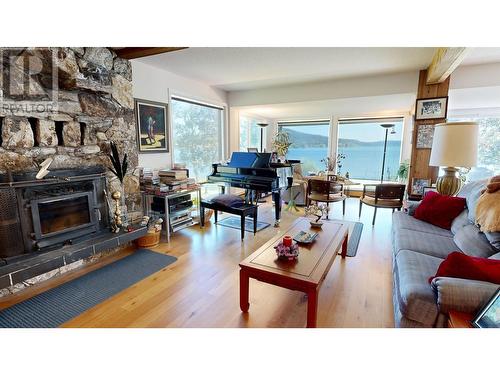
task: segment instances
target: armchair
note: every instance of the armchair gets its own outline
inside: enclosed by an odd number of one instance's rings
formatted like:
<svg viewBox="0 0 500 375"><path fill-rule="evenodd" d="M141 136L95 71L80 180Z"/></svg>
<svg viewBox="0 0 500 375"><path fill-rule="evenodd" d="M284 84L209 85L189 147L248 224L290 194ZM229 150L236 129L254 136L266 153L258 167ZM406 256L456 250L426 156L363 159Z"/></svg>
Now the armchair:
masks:
<svg viewBox="0 0 500 375"><path fill-rule="evenodd" d="M399 212L403 205L403 201L405 189L405 185L401 184L365 184L363 187L363 192L360 199L359 216L361 216L362 206L364 204L374 207L374 213L372 223L373 226L375 223L377 208L392 208L393 213L396 208Z"/></svg>

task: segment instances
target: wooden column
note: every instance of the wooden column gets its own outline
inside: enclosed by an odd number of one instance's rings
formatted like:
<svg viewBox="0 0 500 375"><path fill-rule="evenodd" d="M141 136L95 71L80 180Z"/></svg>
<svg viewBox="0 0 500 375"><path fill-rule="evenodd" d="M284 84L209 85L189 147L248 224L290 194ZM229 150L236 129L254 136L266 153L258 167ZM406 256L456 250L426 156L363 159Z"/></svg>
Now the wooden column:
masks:
<svg viewBox="0 0 500 375"><path fill-rule="evenodd" d="M428 124L433 125L440 123L446 122L446 119L441 119L437 120L415 120L412 135L412 148L409 174L408 189L408 195L412 198L419 198L419 196L411 195L411 186L413 178L418 178L431 179L431 183L435 183L438 175L438 167L433 167L429 166L431 148L416 148L418 127L420 125ZM449 84L449 77L441 83L426 85L427 77L427 70L420 70L417 99L427 99L448 96Z"/></svg>

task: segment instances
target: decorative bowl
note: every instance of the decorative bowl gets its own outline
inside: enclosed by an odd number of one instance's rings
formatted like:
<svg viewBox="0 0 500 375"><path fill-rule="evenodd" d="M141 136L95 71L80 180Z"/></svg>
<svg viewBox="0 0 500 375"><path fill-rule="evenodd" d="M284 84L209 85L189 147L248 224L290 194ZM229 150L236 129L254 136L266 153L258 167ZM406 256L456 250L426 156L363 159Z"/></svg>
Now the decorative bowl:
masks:
<svg viewBox="0 0 500 375"><path fill-rule="evenodd" d="M311 227L316 228L321 228L321 227L323 224L323 222L321 221L318 222L314 221L310 221L310 223Z"/></svg>

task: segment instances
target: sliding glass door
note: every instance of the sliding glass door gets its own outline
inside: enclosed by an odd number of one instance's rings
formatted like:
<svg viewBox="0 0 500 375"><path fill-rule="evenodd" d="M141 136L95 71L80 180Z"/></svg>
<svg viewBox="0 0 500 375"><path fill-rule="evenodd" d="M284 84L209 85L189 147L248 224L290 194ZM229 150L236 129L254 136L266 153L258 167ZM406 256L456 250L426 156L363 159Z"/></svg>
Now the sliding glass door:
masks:
<svg viewBox="0 0 500 375"><path fill-rule="evenodd" d="M278 123L278 129L289 134L290 140L292 144L289 149L287 156L288 159L295 159L302 161L302 171L304 175L315 174L325 169L324 163L320 161L328 156L329 148L329 144L330 124L329 120L324 120L320 121L296 122L284 122Z"/></svg>
<svg viewBox="0 0 500 375"><path fill-rule="evenodd" d="M403 118L385 118L383 119L348 119L340 120L338 126L338 153L346 156L342 161L342 166L339 173L345 175L348 171L350 178L355 179L380 181L382 174L382 165L384 165L384 181L396 181L401 157L401 151L403 127ZM387 143L385 143L386 129L382 125L385 124L395 125L387 130ZM384 160L384 145L386 151Z"/></svg>
<svg viewBox="0 0 500 375"><path fill-rule="evenodd" d="M203 182L212 170L212 163L221 162L223 153L223 108L218 107L196 102L176 97L171 99L171 105L173 152L173 159L174 163L185 163L190 172L190 177L195 177L198 182Z"/></svg>

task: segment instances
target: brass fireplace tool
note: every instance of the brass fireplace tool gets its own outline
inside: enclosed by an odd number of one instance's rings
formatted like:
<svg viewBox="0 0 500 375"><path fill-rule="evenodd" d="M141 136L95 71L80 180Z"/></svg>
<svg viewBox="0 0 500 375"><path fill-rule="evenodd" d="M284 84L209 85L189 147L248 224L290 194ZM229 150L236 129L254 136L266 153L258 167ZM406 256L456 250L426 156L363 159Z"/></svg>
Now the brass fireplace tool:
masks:
<svg viewBox="0 0 500 375"><path fill-rule="evenodd" d="M116 228L114 228L116 233L118 233L122 225L121 208L120 202L121 198L121 193L118 191L114 191L111 196L114 201L115 201L116 205L114 216L114 223Z"/></svg>

